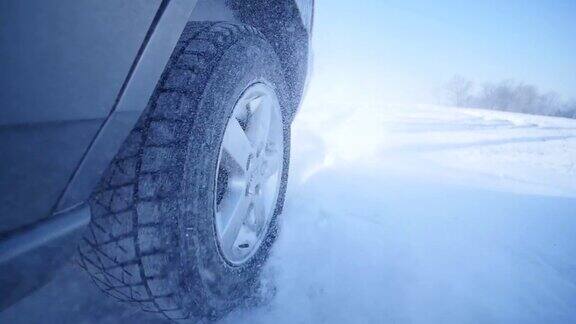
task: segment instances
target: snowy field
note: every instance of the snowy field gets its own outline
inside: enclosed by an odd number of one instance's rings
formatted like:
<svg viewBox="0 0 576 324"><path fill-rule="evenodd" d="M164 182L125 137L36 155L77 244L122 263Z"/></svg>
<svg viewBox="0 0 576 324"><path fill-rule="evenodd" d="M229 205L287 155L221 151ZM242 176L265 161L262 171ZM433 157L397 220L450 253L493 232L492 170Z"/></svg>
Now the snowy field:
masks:
<svg viewBox="0 0 576 324"><path fill-rule="evenodd" d="M317 106L308 104L297 118L293 130L291 178L282 223L282 232L262 278L275 294L266 304L256 308L241 309L224 319L223 323L576 323L576 120L477 110L430 106L357 107L342 105ZM155 318L115 304L93 289L85 277L70 266L44 289L0 315L1 323L42 323L51 321L69 323L154 323Z"/></svg>

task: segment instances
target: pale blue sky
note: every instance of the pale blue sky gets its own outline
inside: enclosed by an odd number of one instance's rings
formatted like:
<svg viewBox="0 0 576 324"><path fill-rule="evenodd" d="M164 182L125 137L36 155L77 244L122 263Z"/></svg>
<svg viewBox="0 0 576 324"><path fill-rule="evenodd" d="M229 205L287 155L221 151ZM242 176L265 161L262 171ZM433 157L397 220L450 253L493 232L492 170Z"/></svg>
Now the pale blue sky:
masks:
<svg viewBox="0 0 576 324"><path fill-rule="evenodd" d="M538 86L542 91L556 91L565 98L576 98L576 0L528 1L512 0L467 1L367 0L350 1L336 0L316 0L316 20L314 40L315 56L315 71L311 94L336 99L353 99L394 102L435 102L440 86L455 74L461 74L479 83L507 79L514 79Z"/></svg>

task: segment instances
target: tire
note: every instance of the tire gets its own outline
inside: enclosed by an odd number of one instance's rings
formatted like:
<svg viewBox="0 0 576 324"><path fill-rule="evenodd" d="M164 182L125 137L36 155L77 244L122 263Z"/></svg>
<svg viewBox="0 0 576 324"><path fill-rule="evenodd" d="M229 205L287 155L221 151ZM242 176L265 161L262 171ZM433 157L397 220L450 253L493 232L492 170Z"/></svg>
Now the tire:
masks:
<svg viewBox="0 0 576 324"><path fill-rule="evenodd" d="M219 318L252 297L259 286L259 274L277 234L277 218L282 209L288 173L289 135L286 87L279 60L264 36L252 27L225 23L189 23L186 28L143 115L104 175L91 199L92 221L79 247L79 262L100 289L119 300L137 304L145 311L154 312L171 320ZM220 149L225 131L237 100L248 87L256 83L264 83L276 94L281 110L283 143L279 190L269 225L259 246L247 260L238 264L229 263L220 250L215 220Z"/></svg>

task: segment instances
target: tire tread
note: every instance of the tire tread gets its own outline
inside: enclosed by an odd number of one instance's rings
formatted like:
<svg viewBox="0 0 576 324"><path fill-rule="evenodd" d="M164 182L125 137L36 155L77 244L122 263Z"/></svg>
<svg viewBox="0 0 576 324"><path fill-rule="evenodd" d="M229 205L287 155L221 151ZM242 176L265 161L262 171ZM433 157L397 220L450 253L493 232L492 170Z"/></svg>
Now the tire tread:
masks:
<svg viewBox="0 0 576 324"><path fill-rule="evenodd" d="M179 183L177 170L182 167L183 153L181 147L185 140L180 129L184 119L193 117L186 114L191 110L185 106L190 100L195 101L203 91L203 85L219 55L244 35L258 36L264 39L263 35L252 27L223 23L202 23L190 22L185 29L146 110L101 179L91 198L92 220L78 248L79 264L90 276L95 285L106 294L121 301L139 305L144 311L157 313L170 320L183 320L193 318L194 314L186 311L178 301L179 293L171 288L168 267L171 261L168 246L179 243L172 240L160 240L167 227L175 225L162 218L173 205L173 197L177 195Z"/></svg>

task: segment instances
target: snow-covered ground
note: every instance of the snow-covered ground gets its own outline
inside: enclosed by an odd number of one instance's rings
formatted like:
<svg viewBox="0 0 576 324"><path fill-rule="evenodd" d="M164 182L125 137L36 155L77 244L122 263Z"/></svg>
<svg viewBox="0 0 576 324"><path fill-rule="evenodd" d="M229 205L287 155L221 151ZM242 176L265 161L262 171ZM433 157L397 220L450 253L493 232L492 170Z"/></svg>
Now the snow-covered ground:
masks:
<svg viewBox="0 0 576 324"><path fill-rule="evenodd" d="M221 322L226 323L554 323L576 323L576 120L434 106L368 106L307 104L296 120L293 130L291 178L282 220L282 231L262 279L276 294L262 307L238 310ZM0 322L35 322L62 319L66 322L152 322L156 320L113 304L92 289L84 277L69 269L48 286L0 316Z"/></svg>
<svg viewBox="0 0 576 324"><path fill-rule="evenodd" d="M370 107L308 105L300 114L294 126L292 176L284 215L282 232L268 266L267 279L276 285L277 295L265 308L237 312L224 323L515 323L576 323L576 120L571 120L509 113L430 106L409 107L405 106Z"/></svg>

